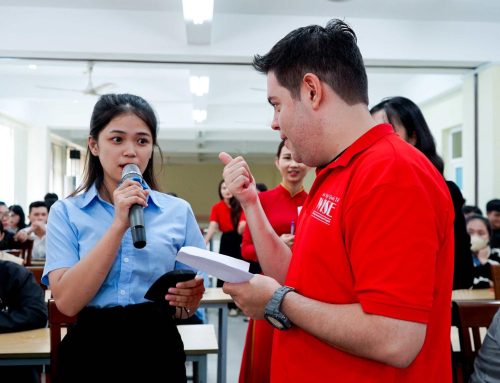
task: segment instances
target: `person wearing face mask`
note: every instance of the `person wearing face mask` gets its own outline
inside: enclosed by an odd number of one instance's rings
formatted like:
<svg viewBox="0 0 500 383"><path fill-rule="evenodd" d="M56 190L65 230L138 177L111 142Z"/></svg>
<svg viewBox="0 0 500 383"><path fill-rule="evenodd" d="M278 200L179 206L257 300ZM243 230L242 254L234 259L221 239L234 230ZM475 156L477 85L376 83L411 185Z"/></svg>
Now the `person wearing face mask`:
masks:
<svg viewBox="0 0 500 383"><path fill-rule="evenodd" d="M500 264L500 248L492 248L489 243L491 234L491 228L488 219L482 216L474 215L466 219L467 231L471 238L471 249L474 268L474 273L473 288L475 289L492 287L493 283L491 277L491 265L495 265Z"/></svg>

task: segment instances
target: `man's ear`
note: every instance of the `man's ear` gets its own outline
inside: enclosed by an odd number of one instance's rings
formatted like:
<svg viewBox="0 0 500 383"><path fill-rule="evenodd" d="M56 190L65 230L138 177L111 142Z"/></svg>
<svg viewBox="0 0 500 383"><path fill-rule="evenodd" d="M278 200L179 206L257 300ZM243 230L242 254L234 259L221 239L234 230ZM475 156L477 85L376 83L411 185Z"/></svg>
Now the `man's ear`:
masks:
<svg viewBox="0 0 500 383"><path fill-rule="evenodd" d="M318 76L312 73L306 73L303 78L302 83L302 92L301 97L306 97L306 100L309 100L312 104L313 109L317 109L321 103L323 96L323 85L321 81Z"/></svg>
<svg viewBox="0 0 500 383"><path fill-rule="evenodd" d="M92 154L92 155L97 156L99 155L99 150L97 142L93 137L89 135L88 140L88 145L89 149Z"/></svg>

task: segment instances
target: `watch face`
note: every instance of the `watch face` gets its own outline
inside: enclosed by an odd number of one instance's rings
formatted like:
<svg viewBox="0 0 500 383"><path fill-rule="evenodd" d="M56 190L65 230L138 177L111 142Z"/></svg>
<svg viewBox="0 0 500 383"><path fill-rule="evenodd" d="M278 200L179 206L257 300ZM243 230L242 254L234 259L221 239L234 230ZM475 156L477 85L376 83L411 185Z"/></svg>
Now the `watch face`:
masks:
<svg viewBox="0 0 500 383"><path fill-rule="evenodd" d="M275 327L279 329L283 329L284 327L284 325L277 319L271 316L266 316L266 319Z"/></svg>

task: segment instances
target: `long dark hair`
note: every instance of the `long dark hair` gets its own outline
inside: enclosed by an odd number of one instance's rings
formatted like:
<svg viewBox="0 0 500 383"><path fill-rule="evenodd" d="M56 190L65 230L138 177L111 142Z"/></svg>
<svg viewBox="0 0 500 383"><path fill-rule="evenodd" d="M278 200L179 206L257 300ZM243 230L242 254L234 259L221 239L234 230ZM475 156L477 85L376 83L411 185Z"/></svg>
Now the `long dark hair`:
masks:
<svg viewBox="0 0 500 383"><path fill-rule="evenodd" d="M409 138L413 136L416 138L415 147L425 155L433 164L442 175L444 171L444 163L442 159L437 153L434 139L426 121L419 107L412 101L404 97L393 97L384 99L381 102L370 109L370 113L373 114L381 110L383 110L387 116L388 121L394 126L396 124L401 124L405 130Z"/></svg>
<svg viewBox="0 0 500 383"><path fill-rule="evenodd" d="M128 114L134 114L144 122L148 127L151 133L153 142L153 153L143 174L144 181L154 190L160 190L154 172L154 147L157 147L161 157L161 151L157 143L157 120L154 111L147 101L138 96L129 94L107 94L101 96L94 107L90 123L90 136L97 141L100 133L113 119L121 115ZM95 183L98 190L103 182L103 169L98 157L93 155L87 146L87 155L82 184L69 196L74 196L83 191L88 191L91 186Z"/></svg>
<svg viewBox="0 0 500 383"><path fill-rule="evenodd" d="M240 203L234 196L230 198L229 203L231 211L231 221L233 225L234 230L236 230L238 226L240 218L242 212L242 208ZM221 192L221 187L224 182L223 178L219 183L218 186L218 193L221 201L224 199Z"/></svg>
<svg viewBox="0 0 500 383"><path fill-rule="evenodd" d="M27 226L25 221L26 219L25 214L23 208L19 205L12 205L9 207L9 211L14 214L18 215L20 217L19 221L17 225L17 230L19 230L23 229Z"/></svg>

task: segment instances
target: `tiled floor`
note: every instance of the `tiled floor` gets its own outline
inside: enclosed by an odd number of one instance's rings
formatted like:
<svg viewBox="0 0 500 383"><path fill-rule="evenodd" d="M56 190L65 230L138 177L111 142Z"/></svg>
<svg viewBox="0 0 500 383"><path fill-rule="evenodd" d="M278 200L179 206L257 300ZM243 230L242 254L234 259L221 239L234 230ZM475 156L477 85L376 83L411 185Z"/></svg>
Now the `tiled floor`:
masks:
<svg viewBox="0 0 500 383"><path fill-rule="evenodd" d="M238 316L236 317L228 317L228 338L227 361L227 383L237 383L238 379L241 360L248 322L244 322L244 316ZM208 355L208 383L217 383L217 355ZM215 330L217 333L217 317L217 313L216 309L208 309L208 317L209 323L214 324Z"/></svg>

